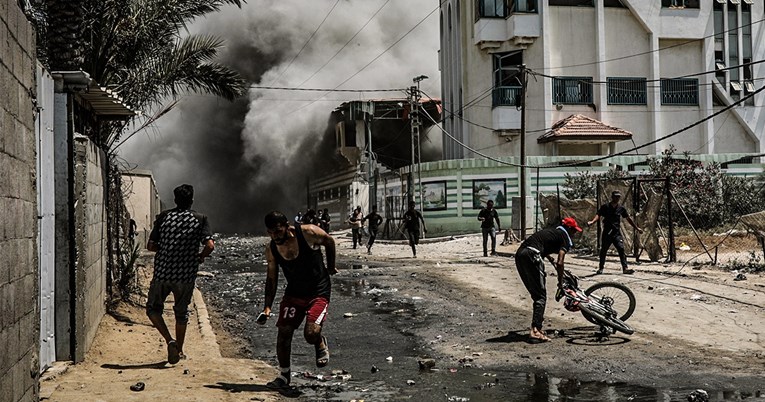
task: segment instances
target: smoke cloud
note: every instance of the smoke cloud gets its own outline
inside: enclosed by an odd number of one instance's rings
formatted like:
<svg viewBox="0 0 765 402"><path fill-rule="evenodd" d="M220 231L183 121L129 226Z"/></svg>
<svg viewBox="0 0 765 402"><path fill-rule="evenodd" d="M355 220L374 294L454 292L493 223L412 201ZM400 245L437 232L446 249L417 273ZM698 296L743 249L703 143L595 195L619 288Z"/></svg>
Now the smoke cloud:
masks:
<svg viewBox="0 0 765 402"><path fill-rule="evenodd" d="M334 133L328 126L329 115L342 101L402 97L404 93L332 93L251 89L246 99L229 102L209 96L188 96L152 129L131 139L120 150L128 164L153 171L162 200L172 207L172 188L184 182L195 186L195 209L208 215L213 229L219 232L263 232L262 216L269 211L277 209L290 216L306 205L306 180L334 157ZM437 11L405 38L366 69L362 68L438 7L438 0L390 0L373 19L369 19L385 2L381 0L340 0L324 24L300 53L302 47L334 4L336 0L251 0L241 9L230 7L199 21L189 29L195 33L208 33L222 37L227 45L220 59L239 71L254 85L314 88L333 88L361 70L340 89L404 88L411 85L413 77L424 74L431 78L420 83L429 96L440 96L440 75L438 70L439 24ZM319 70L368 20L368 24L354 40L323 68ZM440 152L439 134L428 146Z"/></svg>

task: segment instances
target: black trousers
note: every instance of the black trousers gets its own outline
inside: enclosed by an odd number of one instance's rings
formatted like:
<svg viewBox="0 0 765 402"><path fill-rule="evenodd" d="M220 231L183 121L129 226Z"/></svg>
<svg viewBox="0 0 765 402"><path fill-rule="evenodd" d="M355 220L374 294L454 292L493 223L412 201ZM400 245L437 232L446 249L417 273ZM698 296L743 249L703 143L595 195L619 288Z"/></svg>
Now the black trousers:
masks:
<svg viewBox="0 0 765 402"><path fill-rule="evenodd" d="M378 229L376 228L374 228L374 229L370 227L369 230L369 237L367 245L368 248L371 248L375 241L378 233Z"/></svg>
<svg viewBox="0 0 765 402"><path fill-rule="evenodd" d="M533 302L532 327L542 330L547 297L546 288L546 275L544 263L541 254L524 247L519 249L515 256L516 266L520 277L522 281L529 293Z"/></svg>
<svg viewBox="0 0 765 402"><path fill-rule="evenodd" d="M407 230L407 231L409 238L409 243L412 249L413 253L413 255L416 255L416 246L419 242L419 240L420 232L418 228L417 230Z"/></svg>
<svg viewBox="0 0 765 402"><path fill-rule="evenodd" d="M614 235L604 232L601 238L601 245L599 257L599 267L600 269L604 268L606 256L607 252L611 245L614 245L618 253L621 263L622 269L627 269L627 262L624 245L623 239L620 233Z"/></svg>

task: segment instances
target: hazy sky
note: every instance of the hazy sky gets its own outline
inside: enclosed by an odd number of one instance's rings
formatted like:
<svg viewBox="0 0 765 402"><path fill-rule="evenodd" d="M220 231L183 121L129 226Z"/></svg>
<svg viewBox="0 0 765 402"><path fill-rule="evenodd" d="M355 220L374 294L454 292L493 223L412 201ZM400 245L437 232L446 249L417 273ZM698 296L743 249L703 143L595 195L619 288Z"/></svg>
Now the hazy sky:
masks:
<svg viewBox="0 0 765 402"><path fill-rule="evenodd" d="M163 201L172 208L172 188L183 183L194 184L196 191L194 208L208 215L214 232L262 232L262 215L275 208L290 215L305 204L305 181L325 152L332 152L332 141L322 142L330 112L343 101L406 96L402 93L333 93L321 98L327 92L301 92L252 89L247 97L233 103L207 96L185 96L179 105L152 128L134 137L121 147L121 155L131 166L152 170ZM422 89L432 96L440 96L440 75L438 69L439 25L436 0L326 0L250 0L240 9L231 6L196 22L191 28L191 32L216 34L227 42L220 59L241 72L253 85L313 88L334 88L355 74L340 89L404 88L411 85L413 77L424 74L431 78L422 82ZM423 23L387 52L383 52L431 12ZM334 5L329 17L303 49L306 42ZM332 58L367 21L367 26L336 56ZM382 54L378 60L362 71L363 66Z"/></svg>

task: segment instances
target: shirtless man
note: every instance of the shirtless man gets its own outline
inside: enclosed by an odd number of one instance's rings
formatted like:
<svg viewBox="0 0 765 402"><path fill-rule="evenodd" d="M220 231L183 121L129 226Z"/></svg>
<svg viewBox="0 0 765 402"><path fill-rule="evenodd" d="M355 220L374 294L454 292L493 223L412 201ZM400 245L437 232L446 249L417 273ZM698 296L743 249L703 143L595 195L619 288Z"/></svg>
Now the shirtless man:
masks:
<svg viewBox="0 0 765 402"><path fill-rule="evenodd" d="M265 292L265 307L257 319L258 324L264 325L271 314L271 308L275 299L280 266L287 281L287 286L279 306L278 318L277 355L280 368L280 375L266 385L272 388L284 388L289 386L291 378L291 345L294 332L305 319L304 336L307 342L315 346L317 367L325 367L329 361L329 352L326 338L322 334L322 326L327 317L327 310L331 293L331 282L329 276L338 272L335 266L336 251L334 239L316 225L308 224L291 226L285 214L274 210L265 216L265 224L271 240L265 251L268 265ZM327 266L325 266L321 246L326 250Z"/></svg>

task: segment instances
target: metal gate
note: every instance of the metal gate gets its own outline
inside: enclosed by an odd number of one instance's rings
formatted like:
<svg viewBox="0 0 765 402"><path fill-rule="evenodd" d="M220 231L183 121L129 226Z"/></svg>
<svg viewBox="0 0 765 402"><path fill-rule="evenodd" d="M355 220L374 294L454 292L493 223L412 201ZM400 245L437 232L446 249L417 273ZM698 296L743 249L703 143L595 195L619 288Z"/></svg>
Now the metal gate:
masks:
<svg viewBox="0 0 765 402"><path fill-rule="evenodd" d="M54 82L49 73L38 63L37 70L37 90L38 112L36 121L37 173L38 234L37 240L38 244L39 277L40 291L39 295L40 307L40 372L44 370L56 359L55 350L55 240L54 157L53 126L54 94Z"/></svg>

